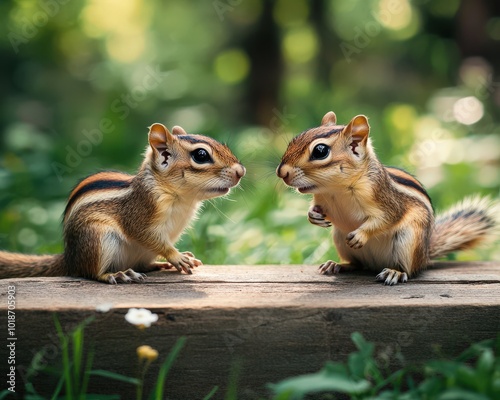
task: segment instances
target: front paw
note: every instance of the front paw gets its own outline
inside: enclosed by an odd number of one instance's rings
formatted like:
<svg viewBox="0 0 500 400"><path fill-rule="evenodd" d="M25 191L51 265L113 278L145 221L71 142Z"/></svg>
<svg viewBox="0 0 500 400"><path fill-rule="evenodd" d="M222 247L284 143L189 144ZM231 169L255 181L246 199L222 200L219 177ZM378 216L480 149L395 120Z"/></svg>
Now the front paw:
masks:
<svg viewBox="0 0 500 400"><path fill-rule="evenodd" d="M368 238L366 234L361 231L357 230L348 234L346 238L346 242L348 246L354 249L358 249L364 246L368 240Z"/></svg>
<svg viewBox="0 0 500 400"><path fill-rule="evenodd" d="M181 253L177 253L174 257L169 257L168 262L170 264L174 267L180 272L184 271L184 272L188 274L192 274L192 268L197 267L203 264L200 260L195 258L191 252L185 252Z"/></svg>
<svg viewBox="0 0 500 400"><path fill-rule="evenodd" d="M322 207L318 205L314 205L309 208L308 215L308 219L310 223L321 227L330 227L332 222L325 220L326 214L323 213Z"/></svg>
<svg viewBox="0 0 500 400"><path fill-rule="evenodd" d="M319 273L323 275L329 275L336 274L340 272L343 266L343 265L330 260L327 261L319 266Z"/></svg>

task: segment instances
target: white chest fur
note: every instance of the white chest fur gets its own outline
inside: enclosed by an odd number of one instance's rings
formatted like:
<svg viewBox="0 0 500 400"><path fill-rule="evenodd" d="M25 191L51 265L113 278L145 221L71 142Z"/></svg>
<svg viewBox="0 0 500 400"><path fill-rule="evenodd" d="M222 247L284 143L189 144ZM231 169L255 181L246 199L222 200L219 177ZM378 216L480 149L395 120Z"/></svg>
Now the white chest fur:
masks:
<svg viewBox="0 0 500 400"><path fill-rule="evenodd" d="M167 242L173 244L177 241L183 231L188 225L195 215L200 205L200 202L194 200L190 201L186 199L167 199L163 202L160 202L162 205L158 211L157 217L155 222L151 228L156 236L159 237L162 242Z"/></svg>
<svg viewBox="0 0 500 400"><path fill-rule="evenodd" d="M314 203L321 206L329 221L339 230L346 233L346 234L358 228L363 223L367 216L366 212L359 202L355 195L346 191L340 191L334 194L324 195L315 195L314 199Z"/></svg>

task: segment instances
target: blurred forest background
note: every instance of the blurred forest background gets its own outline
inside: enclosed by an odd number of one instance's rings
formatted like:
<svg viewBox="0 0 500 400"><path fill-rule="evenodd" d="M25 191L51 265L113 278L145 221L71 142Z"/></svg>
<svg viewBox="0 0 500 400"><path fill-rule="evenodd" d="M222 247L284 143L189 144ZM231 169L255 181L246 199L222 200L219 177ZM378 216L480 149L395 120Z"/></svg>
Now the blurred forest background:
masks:
<svg viewBox="0 0 500 400"><path fill-rule="evenodd" d="M182 126L189 132L209 135L228 143L249 171L240 186L228 198L211 201L183 237L179 249L192 251L206 263L320 263L329 258L336 259L329 231L307 223L308 197L288 190L273 173L289 139L306 129L318 125L326 111L335 110L340 123L347 123L356 113L369 115L374 143L382 162L408 169L426 185L438 211L473 193L500 197L500 2L483 0L293 0L212 0L203 2L119 0L3 0L0 4L0 87L2 104L0 114L0 248L29 253L61 252L61 216L69 190L84 176L106 168L135 172L147 142L147 126L154 122ZM500 259L500 245L492 248L458 255L459 259Z"/></svg>

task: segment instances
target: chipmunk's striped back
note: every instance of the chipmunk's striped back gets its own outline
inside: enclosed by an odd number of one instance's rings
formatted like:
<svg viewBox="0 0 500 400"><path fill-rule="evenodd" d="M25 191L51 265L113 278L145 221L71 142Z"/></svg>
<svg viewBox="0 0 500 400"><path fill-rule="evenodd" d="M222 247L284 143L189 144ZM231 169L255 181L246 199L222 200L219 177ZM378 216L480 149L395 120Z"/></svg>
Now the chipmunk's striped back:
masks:
<svg viewBox="0 0 500 400"><path fill-rule="evenodd" d="M395 187L404 192L419 199L432 211L432 202L430 197L423 185L412 175L405 171L401 169L394 167L385 167L385 169L388 173Z"/></svg>
<svg viewBox="0 0 500 400"><path fill-rule="evenodd" d="M498 228L498 206L484 199L472 199L464 202L435 220L431 199L422 184L410 174L398 168L383 166L377 158L369 137L370 128L366 116L358 115L346 125L338 125L335 114L330 112L323 117L321 126L307 130L291 141L276 171L286 184L297 189L301 193L310 193L315 195L307 217L312 224L322 227L334 226L333 238L337 251L344 263L340 264L330 260L320 266L320 271L327 274L340 272L341 268L360 266L378 271L377 278L390 285L405 281L427 266L432 258L442 256L450 252L473 247L490 236Z"/></svg>
<svg viewBox="0 0 500 400"><path fill-rule="evenodd" d="M228 147L208 137L200 135L189 135L180 127L173 127L173 134L164 125L156 123L149 128L148 138L149 144L142 165L136 175L110 171L102 172L89 176L78 183L69 196L63 219L64 254L48 256L31 256L0 251L0 278L32 276L56 276L67 275L87 278L109 283L143 282L145 276L143 272L166 268L175 268L180 272L192 273L191 269L202 264L191 252L179 252L175 247L176 242L199 208L202 201L229 193L230 189L237 185L246 172L244 168ZM154 262L160 255L166 262Z"/></svg>
<svg viewBox="0 0 500 400"><path fill-rule="evenodd" d="M130 186L134 176L120 172L112 171L105 171L89 176L80 181L72 191L69 197L68 202L64 211L64 220L68 220L75 211L86 204L88 204L124 196L131 192Z"/></svg>

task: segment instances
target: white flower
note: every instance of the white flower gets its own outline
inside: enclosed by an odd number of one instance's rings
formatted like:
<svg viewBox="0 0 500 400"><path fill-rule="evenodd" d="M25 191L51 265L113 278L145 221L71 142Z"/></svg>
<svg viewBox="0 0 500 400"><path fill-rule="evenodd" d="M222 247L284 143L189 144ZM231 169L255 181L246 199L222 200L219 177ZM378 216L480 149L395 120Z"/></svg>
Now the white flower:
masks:
<svg viewBox="0 0 500 400"><path fill-rule="evenodd" d="M96 311L99 312L104 313L108 312L113 308L113 304L111 303L102 303L96 306Z"/></svg>
<svg viewBox="0 0 500 400"><path fill-rule="evenodd" d="M157 322L158 318L158 315L153 313L148 310L143 308L139 309L134 308L130 308L125 316L126 321L141 328L141 329L146 328L151 326L151 324Z"/></svg>

